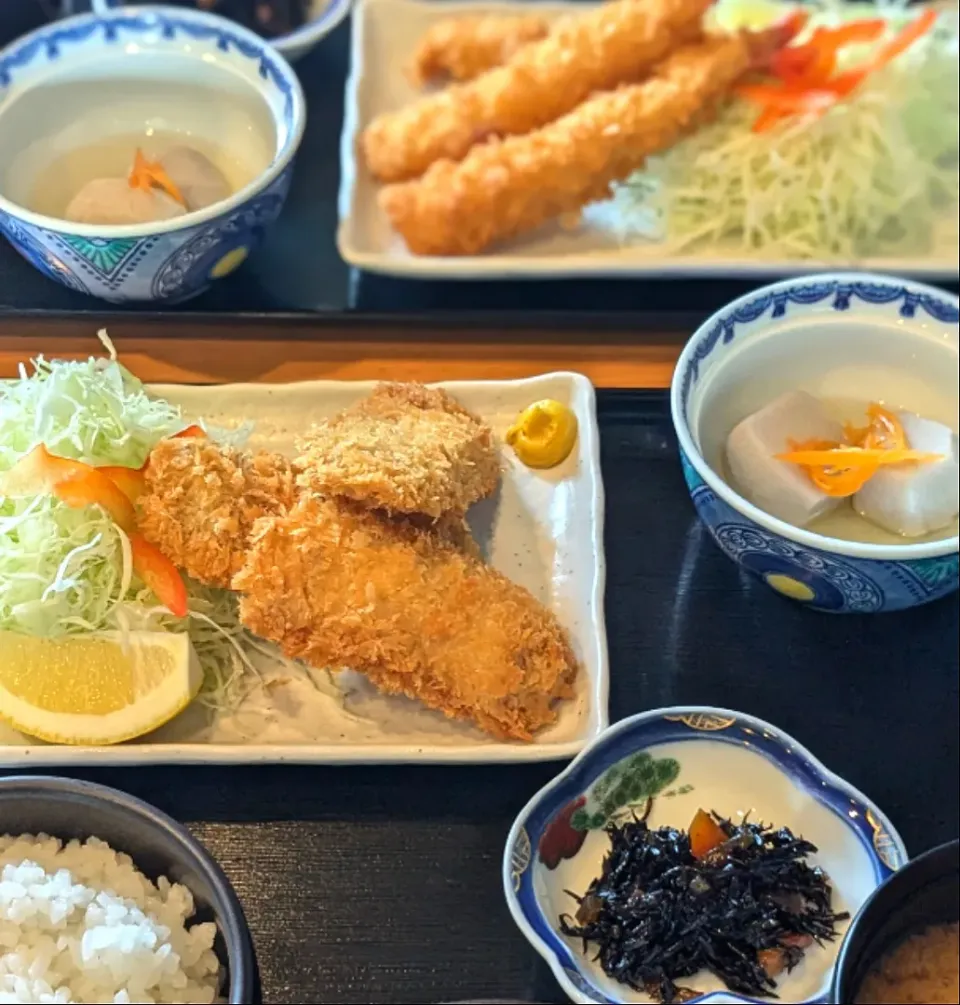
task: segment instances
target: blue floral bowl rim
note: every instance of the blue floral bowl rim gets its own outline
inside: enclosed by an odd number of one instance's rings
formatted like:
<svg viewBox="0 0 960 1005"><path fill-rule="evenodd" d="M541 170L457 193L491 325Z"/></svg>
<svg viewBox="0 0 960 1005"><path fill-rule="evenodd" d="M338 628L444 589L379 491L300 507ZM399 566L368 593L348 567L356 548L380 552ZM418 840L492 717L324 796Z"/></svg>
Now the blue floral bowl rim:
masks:
<svg viewBox="0 0 960 1005"><path fill-rule="evenodd" d="M266 40L270 46L279 52L285 54L306 44L314 44L334 30L349 13L353 4L353 0L328 0L320 12L312 15L301 27L289 33ZM124 5L124 0L100 0L99 8L118 8Z"/></svg>
<svg viewBox="0 0 960 1005"><path fill-rule="evenodd" d="M0 212L29 225L54 232L92 238L138 238L163 235L193 228L225 215L248 202L272 184L292 161L301 143L306 125L306 100L297 74L284 57L260 36L225 17L203 11L153 4L146 4L72 16L41 27L15 40L0 51L0 63L38 41L59 36L89 25L104 25L138 18L155 19L158 25L164 20L213 29L257 52L262 63L268 64L277 72L290 99L290 132L284 144L274 155L269 165L247 185L225 200L178 218L146 224L122 225L80 224L34 212L8 199L0 191ZM49 78L41 75L23 88L24 93ZM0 88L0 131L4 111L3 88ZM65 55L60 65L69 65L69 55ZM15 82L7 87L11 92L17 89ZM277 126L277 114L271 110L271 116Z"/></svg>
<svg viewBox="0 0 960 1005"><path fill-rule="evenodd" d="M800 289L815 284L832 283L836 285L867 284L921 294L952 307L955 313L960 307L960 298L932 286L893 276L863 272L828 272L793 278L758 288L725 305L705 320L687 341L678 359L671 383L670 400L672 422L682 451L700 476L719 498L734 510L772 533L802 545L822 551L862 559L884 561L906 561L950 555L960 550L960 536L914 544L882 545L848 541L819 535L787 523L764 512L735 491L705 460L696 445L687 423L682 394L685 373L692 363L701 341L716 324L759 298L780 292Z"/></svg>
<svg viewBox="0 0 960 1005"><path fill-rule="evenodd" d="M874 865L874 890L910 860L904 842L885 814L858 789L828 768L803 745L777 727L757 717L722 707L688 705L657 708L622 719L593 740L564 770L532 796L515 819L506 841L501 871L504 895L512 918L526 939L549 965L555 977L573 1001L592 1003L601 999L586 996L574 983L562 958L566 957L575 977L586 982L580 963L550 925L546 927L548 942L527 917L514 886L513 851L522 833L531 844L531 860L524 873L531 872L536 854L536 842L526 832L526 824L538 809L550 803L550 797L623 736L654 724L673 723L684 726L684 718L703 716L733 720L722 730L690 729L689 735L638 742L624 756L670 741L691 742L706 741L737 743L724 734L733 726L746 726L764 736L766 752L754 745L754 751L770 760L784 776L808 781L800 786L813 799L840 818L847 828L856 832ZM858 823L854 823L828 800L827 796L840 796L859 805ZM716 991L692 1000L705 1002L720 994L732 1001L751 1003L759 1001L728 991ZM817 996L798 1005L825 1005L829 999ZM887 864L875 846L883 835L884 853L894 864ZM577 788L577 795L587 790L594 779L592 775ZM834 957L838 957L844 940L836 940ZM770 757L770 748L779 752L777 757ZM552 816L547 814L542 823L548 823ZM835 958L825 980L832 974Z"/></svg>

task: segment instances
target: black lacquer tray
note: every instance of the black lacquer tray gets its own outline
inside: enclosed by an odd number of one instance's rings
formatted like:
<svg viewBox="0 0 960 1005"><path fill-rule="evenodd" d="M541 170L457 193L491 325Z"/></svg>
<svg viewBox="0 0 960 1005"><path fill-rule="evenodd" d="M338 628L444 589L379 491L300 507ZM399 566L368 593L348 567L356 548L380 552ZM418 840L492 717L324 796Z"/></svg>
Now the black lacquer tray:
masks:
<svg viewBox="0 0 960 1005"><path fill-rule="evenodd" d="M526 800L561 768L548 764L492 767L216 767L115 769L83 772L84 776L129 790L184 821L211 848L236 886L254 933L267 1005L302 1003L416 1003L499 997L562 1002L548 970L514 927L501 893L500 860L508 827ZM611 719L676 703L716 704L742 710L777 724L885 809L913 854L955 837L960 829L958 719L958 597L898 615L832 616L811 612L740 575L697 524L680 472L665 393L599 391L599 412L606 497L607 619L611 665Z"/></svg>

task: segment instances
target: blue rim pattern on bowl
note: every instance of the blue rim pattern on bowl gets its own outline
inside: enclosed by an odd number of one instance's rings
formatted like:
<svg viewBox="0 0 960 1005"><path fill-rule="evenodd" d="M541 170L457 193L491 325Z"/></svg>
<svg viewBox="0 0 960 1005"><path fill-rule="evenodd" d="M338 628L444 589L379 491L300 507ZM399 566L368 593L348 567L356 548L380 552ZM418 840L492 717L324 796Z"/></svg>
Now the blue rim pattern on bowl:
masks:
<svg viewBox="0 0 960 1005"><path fill-rule="evenodd" d="M776 589L818 610L830 613L872 613L928 603L955 592L960 571L960 554L896 561L870 560L868 575L857 560L795 543L763 528L728 506L698 474L686 453L680 450L683 473L695 507L715 542L728 557Z"/></svg>
<svg viewBox="0 0 960 1005"><path fill-rule="evenodd" d="M252 41L256 37L242 29L233 30L171 13L167 10L146 8L132 13L112 13L105 16L89 15L74 19L67 23L37 30L24 40L9 47L7 56L0 52L0 87L8 87L14 83L16 71L26 68L38 59L56 63L70 46L85 43L99 34L106 45L126 44L131 36L160 33L163 38L172 40L180 36L196 41L212 41L221 52L228 53L234 51L248 59L257 61L259 76L272 85L284 98L285 126L292 132L295 101L294 89L266 42Z"/></svg>
<svg viewBox="0 0 960 1005"><path fill-rule="evenodd" d="M502 870L504 889L511 914L525 936L549 964L560 983L575 1001L611 1005L618 1005L584 978L573 952L540 909L533 884L533 865L540 838L559 810L587 791L596 777L598 763L606 768L636 752L666 743L695 741L707 735L712 740L749 747L779 768L791 781L844 822L856 835L871 860L876 887L907 861L906 847L890 822L861 792L830 771L798 742L765 721L726 709L696 706L685 706L642 713L617 723L582 753L558 777L535 795L520 813L508 836ZM711 992L693 1001L757 1003L761 1001L730 992ZM817 997L797 1005L825 1005L829 998Z"/></svg>
<svg viewBox="0 0 960 1005"><path fill-rule="evenodd" d="M350 11L353 0L328 0L321 13L317 16L311 18L302 26L287 34L269 40L269 44L283 54L298 50L302 47L314 44L335 29ZM123 0L101 0L98 6L105 8L118 8L123 6Z"/></svg>
<svg viewBox="0 0 960 1005"><path fill-rule="evenodd" d="M873 305L900 304L898 314L905 319L914 318L919 310L927 313L931 318L946 324L958 324L960 317L957 305L950 302L946 295L930 289L872 281L868 278L843 277L829 280L819 279L805 280L761 291L756 296L739 301L721 315L696 346L691 363L684 373L680 396L681 406L686 413L691 388L698 380L700 363L710 356L719 343L729 344L736 338L738 325L751 323L761 318L769 311L772 318L779 318L787 314L790 304L803 305L819 304L833 297L830 307L837 312L849 311L852 300L858 299Z"/></svg>

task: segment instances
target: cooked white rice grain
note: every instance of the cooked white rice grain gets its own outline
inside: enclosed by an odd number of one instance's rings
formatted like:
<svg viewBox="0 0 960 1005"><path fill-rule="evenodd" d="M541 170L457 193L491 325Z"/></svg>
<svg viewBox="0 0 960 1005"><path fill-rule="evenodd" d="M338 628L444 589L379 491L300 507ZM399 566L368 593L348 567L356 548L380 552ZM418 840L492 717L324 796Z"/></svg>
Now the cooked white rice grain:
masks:
<svg viewBox="0 0 960 1005"><path fill-rule="evenodd" d="M213 948L217 925L208 922L186 926L195 911L191 891L162 877L155 884L136 869L129 855L116 852L97 837L65 844L46 835L13 837L0 834L0 1005L140 1003L147 1005L207 1005L217 1000L221 969Z"/></svg>

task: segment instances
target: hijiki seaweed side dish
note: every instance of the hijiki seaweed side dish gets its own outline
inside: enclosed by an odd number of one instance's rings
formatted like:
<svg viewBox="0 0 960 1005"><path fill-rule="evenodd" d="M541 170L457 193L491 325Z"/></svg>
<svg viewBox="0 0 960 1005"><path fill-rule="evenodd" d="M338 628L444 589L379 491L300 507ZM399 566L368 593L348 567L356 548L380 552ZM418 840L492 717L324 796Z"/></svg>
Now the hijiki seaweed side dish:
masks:
<svg viewBox="0 0 960 1005"><path fill-rule="evenodd" d="M650 829L644 816L606 827L612 847L604 860L601 874L582 896L570 894L579 904L575 916L560 915L561 933L582 939L585 953L595 946L597 961L608 976L661 1002L689 1001L704 992L680 986L675 981L707 970L722 979L733 992L775 998L776 976L797 966L809 946L836 938L836 923L850 916L831 910L832 889L825 872L805 860L818 849L786 828L777 829L745 820L737 825L717 815L700 810L687 831L666 827Z"/></svg>

